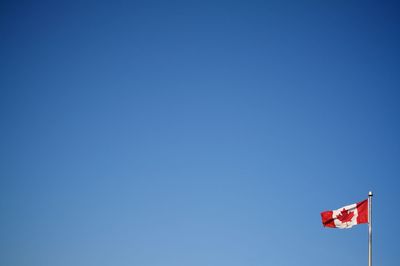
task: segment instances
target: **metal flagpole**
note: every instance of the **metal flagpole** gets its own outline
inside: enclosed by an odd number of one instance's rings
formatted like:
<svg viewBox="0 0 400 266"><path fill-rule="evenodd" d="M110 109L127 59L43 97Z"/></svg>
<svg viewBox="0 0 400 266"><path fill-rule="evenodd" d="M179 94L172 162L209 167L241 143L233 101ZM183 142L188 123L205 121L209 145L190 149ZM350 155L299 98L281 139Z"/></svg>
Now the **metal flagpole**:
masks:
<svg viewBox="0 0 400 266"><path fill-rule="evenodd" d="M368 266L372 266L372 214L372 198L373 194L372 191L369 191L368 196L368 230L369 234L368 243Z"/></svg>

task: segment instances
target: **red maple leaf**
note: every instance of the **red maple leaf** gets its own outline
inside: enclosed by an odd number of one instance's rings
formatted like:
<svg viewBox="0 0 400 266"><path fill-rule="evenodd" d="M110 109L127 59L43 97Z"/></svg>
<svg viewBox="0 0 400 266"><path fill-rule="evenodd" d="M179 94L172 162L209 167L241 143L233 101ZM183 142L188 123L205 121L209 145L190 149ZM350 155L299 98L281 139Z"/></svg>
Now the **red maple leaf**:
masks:
<svg viewBox="0 0 400 266"><path fill-rule="evenodd" d="M350 212L344 208L343 209L340 213L336 218L340 220L342 223L349 222L350 222L354 215L354 213L352 212Z"/></svg>

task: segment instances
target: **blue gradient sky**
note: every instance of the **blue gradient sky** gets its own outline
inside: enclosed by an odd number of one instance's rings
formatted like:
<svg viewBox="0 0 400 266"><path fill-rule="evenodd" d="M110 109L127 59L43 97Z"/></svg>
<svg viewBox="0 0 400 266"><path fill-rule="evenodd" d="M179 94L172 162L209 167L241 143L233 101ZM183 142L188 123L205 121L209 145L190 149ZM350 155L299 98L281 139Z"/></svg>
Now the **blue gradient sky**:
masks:
<svg viewBox="0 0 400 266"><path fill-rule="evenodd" d="M365 199L369 190L374 190L374 264L379 265L396 265L400 260L398 249L399 225L398 199L400 164L400 49L400 5L386 1L36 1L2 1L0 5L0 212L0 265L11 266L126 266L222 266L301 265L308 266L367 265L367 225L361 225L349 230L323 229L320 219L320 211L336 208Z"/></svg>

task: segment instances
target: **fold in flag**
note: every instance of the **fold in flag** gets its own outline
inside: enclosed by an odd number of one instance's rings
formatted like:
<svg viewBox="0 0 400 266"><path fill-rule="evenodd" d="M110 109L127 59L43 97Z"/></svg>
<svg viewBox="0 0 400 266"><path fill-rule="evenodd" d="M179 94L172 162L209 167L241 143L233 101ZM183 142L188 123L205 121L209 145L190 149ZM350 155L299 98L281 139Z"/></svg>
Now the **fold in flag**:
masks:
<svg viewBox="0 0 400 266"><path fill-rule="evenodd" d="M321 213L322 221L324 227L338 228L345 229L350 228L357 224L368 223L368 198L366 200L353 204L345 206L336 210L329 211L325 211Z"/></svg>

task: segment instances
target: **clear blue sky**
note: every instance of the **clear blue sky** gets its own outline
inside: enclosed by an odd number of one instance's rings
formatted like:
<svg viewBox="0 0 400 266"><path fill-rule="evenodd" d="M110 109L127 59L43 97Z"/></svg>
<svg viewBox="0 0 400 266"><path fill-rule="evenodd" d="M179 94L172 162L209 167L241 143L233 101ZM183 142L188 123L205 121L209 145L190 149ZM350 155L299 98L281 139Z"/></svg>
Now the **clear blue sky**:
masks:
<svg viewBox="0 0 400 266"><path fill-rule="evenodd" d="M374 265L398 265L399 222L400 152L400 6L393 1L56 1L1 1L0 9L0 264L6 266L263 266L308 266L367 265L367 225L360 225L348 230L323 229L320 219L320 211L336 208L365 199L369 190L374 190Z"/></svg>

